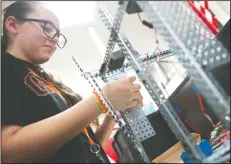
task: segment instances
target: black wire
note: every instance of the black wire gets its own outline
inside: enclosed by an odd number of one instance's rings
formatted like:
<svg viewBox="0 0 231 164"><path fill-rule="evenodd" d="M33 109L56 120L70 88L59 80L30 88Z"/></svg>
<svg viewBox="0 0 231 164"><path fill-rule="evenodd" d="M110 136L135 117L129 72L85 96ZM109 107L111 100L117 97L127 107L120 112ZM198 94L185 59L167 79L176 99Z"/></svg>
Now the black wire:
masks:
<svg viewBox="0 0 231 164"><path fill-rule="evenodd" d="M151 25L153 24L145 20L142 20L139 13L138 14L139 20L140 20L142 24L151 29L155 28L153 27L155 26Z"/></svg>

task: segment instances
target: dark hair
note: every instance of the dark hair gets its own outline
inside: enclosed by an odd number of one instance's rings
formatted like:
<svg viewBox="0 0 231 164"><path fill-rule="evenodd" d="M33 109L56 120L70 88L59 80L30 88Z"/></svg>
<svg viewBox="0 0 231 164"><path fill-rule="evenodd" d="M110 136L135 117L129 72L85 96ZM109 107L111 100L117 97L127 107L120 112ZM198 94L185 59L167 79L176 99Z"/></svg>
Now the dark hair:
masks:
<svg viewBox="0 0 231 164"><path fill-rule="evenodd" d="M42 67L38 66L37 69L36 73L41 77L42 77L46 80L50 82L61 94L69 106L70 107L74 105L83 99L82 98L79 94L76 93L71 89L65 85L60 81L56 80L55 79L54 75L51 74L44 70ZM98 118L91 124L95 127L96 130L100 127Z"/></svg>
<svg viewBox="0 0 231 164"><path fill-rule="evenodd" d="M2 21L3 29L3 33L1 39L1 52L4 53L6 51L8 44L9 41L8 38L7 30L5 26L6 21L9 16L12 16L25 17L28 13L33 12L33 7L34 9L35 5L41 4L41 3L33 1L18 1L13 3L3 10L3 23Z"/></svg>
<svg viewBox="0 0 231 164"><path fill-rule="evenodd" d="M45 80L50 82L61 94L65 99L67 102L67 103L69 106L70 107L74 105L80 101L82 100L82 98L79 94L75 93L72 89L68 87L64 84L63 83L61 80L56 80L54 75L51 74L53 73L50 73L44 70L42 67L38 66L37 65L36 73L41 77L45 79Z"/></svg>
<svg viewBox="0 0 231 164"><path fill-rule="evenodd" d="M22 1L18 1L13 3L3 10L3 34L1 40L2 38L2 52L3 54L6 50L8 45L8 39L7 30L5 26L5 23L8 17L10 16L25 17L28 13L33 12L34 7L37 5L41 5L42 4L38 2ZM73 92L71 89L66 86L61 82L56 81L52 75L47 73L39 66L37 66L36 73L40 76L54 85L61 93L65 98L70 106L74 105L75 104L81 100L81 97Z"/></svg>

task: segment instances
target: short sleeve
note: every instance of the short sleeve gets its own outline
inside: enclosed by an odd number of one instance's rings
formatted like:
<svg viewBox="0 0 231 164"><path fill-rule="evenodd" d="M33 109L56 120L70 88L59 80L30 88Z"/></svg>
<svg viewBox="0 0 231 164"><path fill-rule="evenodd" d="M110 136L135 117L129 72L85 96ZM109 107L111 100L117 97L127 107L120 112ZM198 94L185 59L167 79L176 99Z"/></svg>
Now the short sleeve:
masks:
<svg viewBox="0 0 231 164"><path fill-rule="evenodd" d="M3 125L18 125L23 126L24 124L23 116L21 106L22 108L22 102L21 100L22 96L20 93L20 89L17 80L12 75L7 72L6 72L5 68L2 69L1 82L1 121Z"/></svg>

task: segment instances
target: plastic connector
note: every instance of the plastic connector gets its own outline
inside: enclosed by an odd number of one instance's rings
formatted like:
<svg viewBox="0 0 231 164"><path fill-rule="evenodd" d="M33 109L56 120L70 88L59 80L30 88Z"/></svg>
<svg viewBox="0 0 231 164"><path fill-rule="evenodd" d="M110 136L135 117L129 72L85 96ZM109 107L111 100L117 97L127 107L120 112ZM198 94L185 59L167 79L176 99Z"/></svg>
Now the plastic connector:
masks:
<svg viewBox="0 0 231 164"><path fill-rule="evenodd" d="M199 146L201 150L207 158L209 156L213 153L213 149L211 143L207 140L203 139L199 144Z"/></svg>
<svg viewBox="0 0 231 164"><path fill-rule="evenodd" d="M147 21L143 20L142 23L144 25L151 29L155 28L153 27L155 26L151 25L153 24Z"/></svg>
<svg viewBox="0 0 231 164"><path fill-rule="evenodd" d="M189 156L187 152L183 152L183 154L182 152L180 156L184 163L191 163L190 158L189 160Z"/></svg>

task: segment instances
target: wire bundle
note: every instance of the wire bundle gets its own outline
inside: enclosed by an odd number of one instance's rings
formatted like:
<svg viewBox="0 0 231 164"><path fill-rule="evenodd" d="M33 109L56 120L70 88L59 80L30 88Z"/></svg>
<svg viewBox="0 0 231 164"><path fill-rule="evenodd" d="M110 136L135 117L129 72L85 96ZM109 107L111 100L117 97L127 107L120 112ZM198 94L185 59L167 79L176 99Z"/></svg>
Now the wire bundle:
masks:
<svg viewBox="0 0 231 164"><path fill-rule="evenodd" d="M193 89L197 96L198 102L199 102L200 110L203 115L209 122L213 128L216 128L220 123L221 125L221 121L218 122L216 126L215 124L210 116L206 113L205 108L203 102L203 101L199 88L196 87L196 85L193 85ZM175 107L175 109L178 114L183 121L193 130L208 138L212 137L211 136L210 134L207 134L202 131L194 125L193 124L193 123L186 119L182 113L182 111L173 100L171 101L172 103Z"/></svg>
<svg viewBox="0 0 231 164"><path fill-rule="evenodd" d="M219 144L220 143L224 144L228 139L230 136L230 131L229 131L226 129L225 128L223 124L222 125L220 121L219 123L216 127L211 133L211 137L210 140L213 145Z"/></svg>

